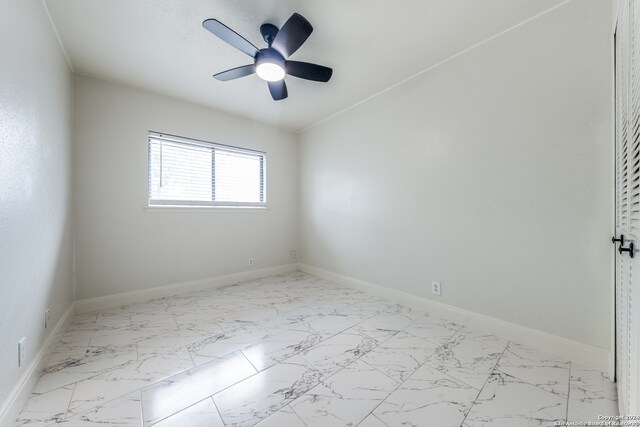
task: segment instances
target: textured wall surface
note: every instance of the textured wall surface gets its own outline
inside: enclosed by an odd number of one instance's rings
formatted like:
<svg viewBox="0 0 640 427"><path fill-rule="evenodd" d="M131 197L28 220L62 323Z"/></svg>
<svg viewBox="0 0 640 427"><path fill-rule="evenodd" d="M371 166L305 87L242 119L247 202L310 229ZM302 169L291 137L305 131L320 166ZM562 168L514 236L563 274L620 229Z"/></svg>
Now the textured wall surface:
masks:
<svg viewBox="0 0 640 427"><path fill-rule="evenodd" d="M37 0L0 0L0 144L0 367L0 406L25 371L46 338L44 326L44 310L50 306L52 313L51 325L55 325L72 301L72 234L71 159L71 75L42 4ZM17 342L23 336L27 338L25 365L17 368Z"/></svg>
<svg viewBox="0 0 640 427"><path fill-rule="evenodd" d="M613 167L611 29L611 3L597 0L573 1L457 57L302 134L300 150L301 238L301 262L361 279L606 349L610 348L612 324L612 285ZM442 297L431 295L431 281L442 281Z"/></svg>
<svg viewBox="0 0 640 427"><path fill-rule="evenodd" d="M293 262L289 254L297 246L297 140L295 135L252 121L162 96L116 84L85 77L77 77L75 81L74 122L75 154L77 174L76 197L77 239L76 254L78 299L95 297L235 273L254 268L272 267ZM169 211L145 211L148 194L148 134L150 130L229 145L265 151L267 156L267 210L182 209ZM247 267L248 257L254 258L254 267Z"/></svg>

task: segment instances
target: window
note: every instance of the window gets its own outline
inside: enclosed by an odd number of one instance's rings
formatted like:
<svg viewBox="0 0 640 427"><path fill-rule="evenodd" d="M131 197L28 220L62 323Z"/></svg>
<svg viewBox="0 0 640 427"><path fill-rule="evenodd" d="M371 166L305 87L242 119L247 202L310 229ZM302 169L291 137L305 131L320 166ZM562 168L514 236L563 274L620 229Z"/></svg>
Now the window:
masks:
<svg viewBox="0 0 640 427"><path fill-rule="evenodd" d="M265 186L265 174L266 158L265 153L261 152L150 132L148 149L149 171L149 206L213 206L266 207Z"/></svg>

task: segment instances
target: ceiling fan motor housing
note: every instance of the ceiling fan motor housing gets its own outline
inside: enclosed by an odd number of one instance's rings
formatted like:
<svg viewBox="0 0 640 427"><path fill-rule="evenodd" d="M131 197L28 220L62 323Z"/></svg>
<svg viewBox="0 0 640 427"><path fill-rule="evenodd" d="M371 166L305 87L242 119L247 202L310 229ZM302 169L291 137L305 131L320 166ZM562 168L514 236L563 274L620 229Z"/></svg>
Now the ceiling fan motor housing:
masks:
<svg viewBox="0 0 640 427"><path fill-rule="evenodd" d="M255 67L257 71L261 66L261 65L270 64L276 65L282 69L284 74L285 66L285 58L276 50L272 48L267 48L263 49L260 49L255 58Z"/></svg>

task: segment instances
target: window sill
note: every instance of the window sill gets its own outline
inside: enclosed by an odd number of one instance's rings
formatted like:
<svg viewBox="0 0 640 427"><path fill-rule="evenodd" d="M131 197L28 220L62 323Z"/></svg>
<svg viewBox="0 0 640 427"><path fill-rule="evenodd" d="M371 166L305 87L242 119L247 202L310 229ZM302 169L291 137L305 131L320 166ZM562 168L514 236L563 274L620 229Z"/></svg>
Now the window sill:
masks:
<svg viewBox="0 0 640 427"><path fill-rule="evenodd" d="M252 213L257 212L266 212L270 209L266 206L193 206L185 205L183 206L144 206L143 209L146 212L156 213L171 212L248 212Z"/></svg>

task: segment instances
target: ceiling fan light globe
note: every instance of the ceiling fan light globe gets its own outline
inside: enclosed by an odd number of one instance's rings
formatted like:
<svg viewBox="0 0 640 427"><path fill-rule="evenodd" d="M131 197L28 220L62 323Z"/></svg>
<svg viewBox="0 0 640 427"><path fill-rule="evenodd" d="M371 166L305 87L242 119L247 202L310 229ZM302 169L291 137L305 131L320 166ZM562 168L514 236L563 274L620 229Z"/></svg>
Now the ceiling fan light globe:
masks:
<svg viewBox="0 0 640 427"><path fill-rule="evenodd" d="M256 69L256 74L262 79L269 82L273 82L282 80L285 76L285 70L280 65L273 62L269 62L265 61L257 64Z"/></svg>

